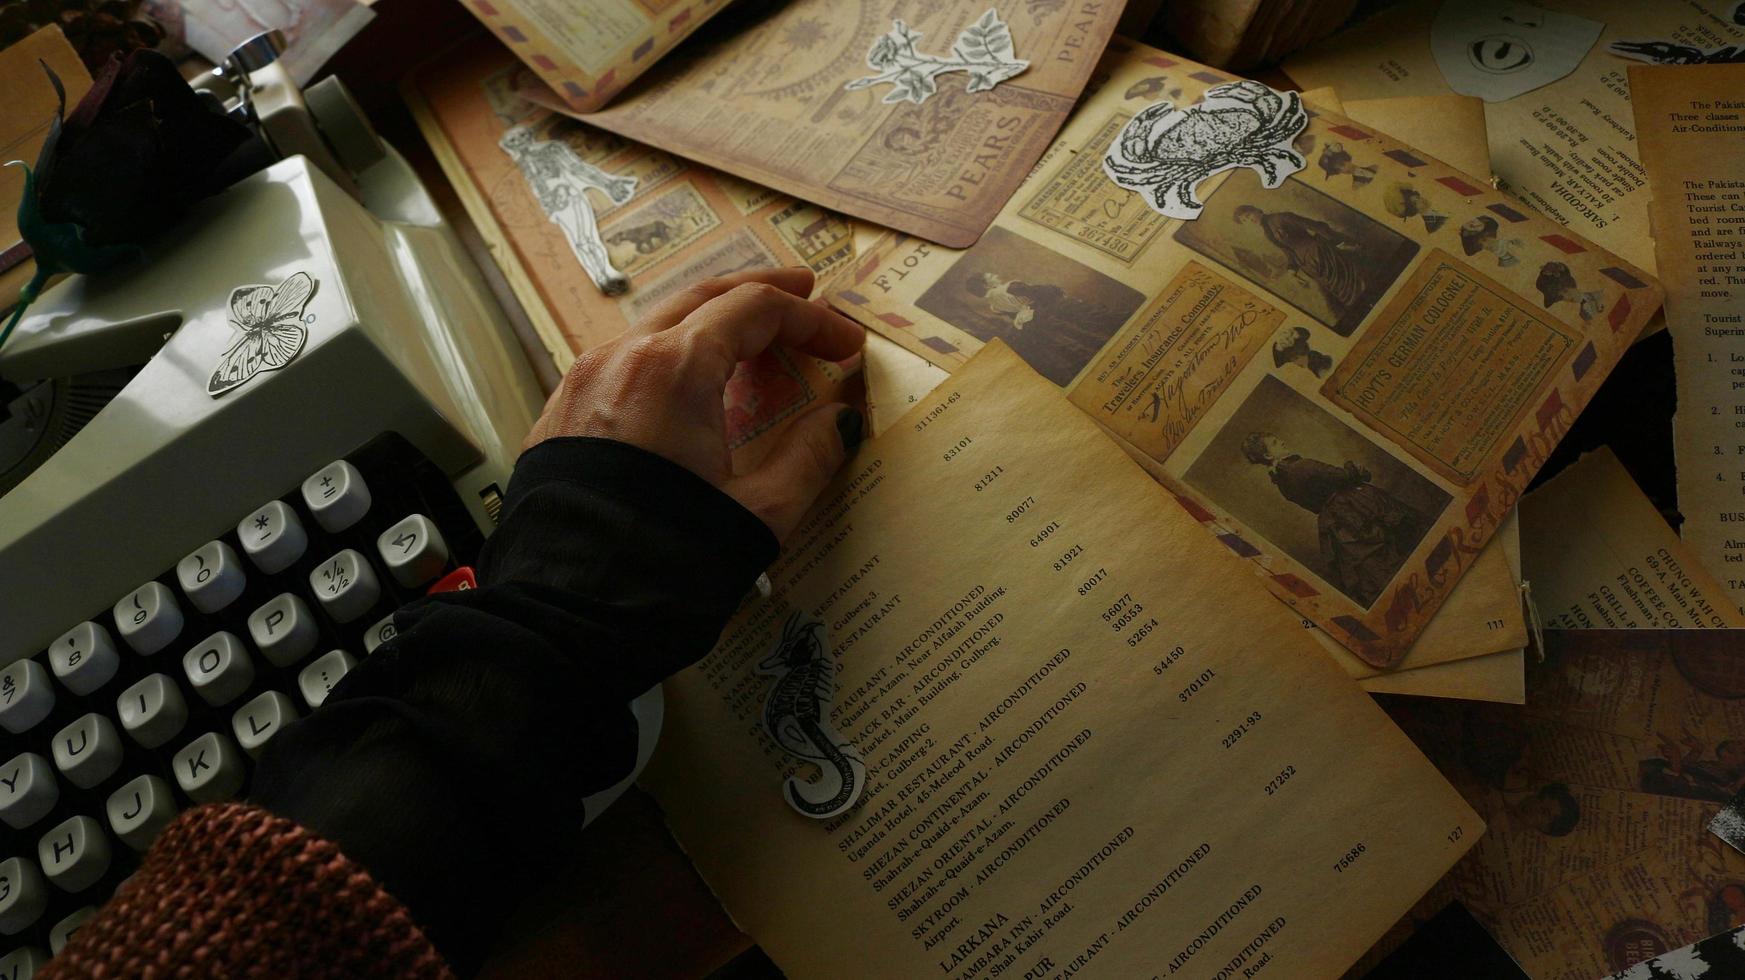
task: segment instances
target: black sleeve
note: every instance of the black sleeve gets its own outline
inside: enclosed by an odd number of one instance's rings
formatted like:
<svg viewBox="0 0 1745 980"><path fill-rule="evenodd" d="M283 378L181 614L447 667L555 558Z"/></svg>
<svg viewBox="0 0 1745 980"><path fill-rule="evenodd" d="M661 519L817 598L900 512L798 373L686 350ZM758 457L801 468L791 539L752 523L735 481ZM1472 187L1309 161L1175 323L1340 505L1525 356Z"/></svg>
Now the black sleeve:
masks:
<svg viewBox="0 0 1745 980"><path fill-rule="evenodd" d="M251 787L250 800L336 843L406 906L458 972L474 971L505 916L583 823L582 797L612 785L630 772L639 738L627 702L708 652L730 615L777 552L777 542L761 520L702 479L661 457L618 442L568 437L545 442L524 454L516 466L501 522L479 561L480 588L415 601L396 614L398 635L348 673L322 706L269 742Z"/></svg>

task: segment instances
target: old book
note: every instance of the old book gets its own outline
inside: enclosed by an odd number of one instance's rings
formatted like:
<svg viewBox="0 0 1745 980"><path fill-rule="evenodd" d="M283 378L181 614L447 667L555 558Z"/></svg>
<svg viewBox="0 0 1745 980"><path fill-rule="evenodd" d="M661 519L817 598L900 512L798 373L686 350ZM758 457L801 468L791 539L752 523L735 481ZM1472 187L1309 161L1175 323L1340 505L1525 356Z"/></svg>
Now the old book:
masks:
<svg viewBox="0 0 1745 980"><path fill-rule="evenodd" d="M1293 142L1309 167L1269 189L1246 167L1212 177L1197 188L1205 210L1194 220L1166 217L1103 172L1111 143L1137 112L1161 97L1188 107L1229 77L1139 45L1117 42L1104 62L1107 81L1083 104L977 246L960 251L894 236L836 282L831 301L872 328L951 370L992 336L1002 338L1137 453L1277 594L1374 667L1395 667L1515 504L1526 484L1661 301L1650 275L1566 230L1513 205L1481 180L1339 115L1314 111ZM1296 97L1237 86L1240 94L1285 113Z"/></svg>
<svg viewBox="0 0 1745 980"><path fill-rule="evenodd" d="M730 913L789 977L1142 975L1336 977L1478 838L1482 825L1353 682L1315 648L1299 624L1100 430L1002 344L995 343L852 458L771 570L772 596L748 600L707 659L668 682L664 741L643 782L662 803L676 837Z"/></svg>

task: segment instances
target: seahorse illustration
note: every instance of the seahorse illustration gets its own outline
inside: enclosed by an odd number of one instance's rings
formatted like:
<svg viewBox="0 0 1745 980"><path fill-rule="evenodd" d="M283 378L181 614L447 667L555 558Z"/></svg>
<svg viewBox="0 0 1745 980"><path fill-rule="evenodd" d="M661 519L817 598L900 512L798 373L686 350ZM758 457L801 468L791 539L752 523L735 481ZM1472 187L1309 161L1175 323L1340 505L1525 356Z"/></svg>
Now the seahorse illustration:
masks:
<svg viewBox="0 0 1745 980"><path fill-rule="evenodd" d="M786 782L783 793L789 804L802 815L823 820L843 813L857 802L866 782L866 768L848 743L829 728L825 721L834 687L834 664L823 644L823 624L796 612L787 619L781 636L771 653L756 665L757 672L775 678L764 705L763 724L767 733L789 754L818 764L822 779L809 784L791 776Z"/></svg>

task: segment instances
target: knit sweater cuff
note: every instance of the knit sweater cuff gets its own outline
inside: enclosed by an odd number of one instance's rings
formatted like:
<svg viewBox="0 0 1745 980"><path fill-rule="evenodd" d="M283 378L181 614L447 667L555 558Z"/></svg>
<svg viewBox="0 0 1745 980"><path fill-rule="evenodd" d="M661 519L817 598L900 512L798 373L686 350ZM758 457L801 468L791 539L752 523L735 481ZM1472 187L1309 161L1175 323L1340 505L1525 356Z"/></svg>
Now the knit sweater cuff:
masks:
<svg viewBox="0 0 1745 980"><path fill-rule="evenodd" d="M333 844L281 817L247 804L229 803L192 808L164 829L141 866L92 919L79 928L43 976L279 976L452 978L451 971L405 908Z"/></svg>

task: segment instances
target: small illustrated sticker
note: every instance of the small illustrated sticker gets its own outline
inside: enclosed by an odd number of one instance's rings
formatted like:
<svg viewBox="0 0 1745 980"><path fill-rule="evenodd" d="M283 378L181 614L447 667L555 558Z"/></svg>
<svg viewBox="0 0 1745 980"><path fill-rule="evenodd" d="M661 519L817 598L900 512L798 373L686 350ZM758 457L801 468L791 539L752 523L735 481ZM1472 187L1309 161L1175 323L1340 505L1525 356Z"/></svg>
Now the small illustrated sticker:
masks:
<svg viewBox="0 0 1745 980"><path fill-rule="evenodd" d="M1357 165L1342 143L1337 141L1333 141L1326 144L1322 149L1318 164L1324 175L1323 180L1330 180L1333 176L1351 176L1353 188L1364 186L1373 181L1378 172L1378 167L1374 165Z"/></svg>
<svg viewBox="0 0 1745 980"><path fill-rule="evenodd" d="M1729 45L1706 50L1670 41L1654 41L1619 41L1609 44L1609 50L1615 55L1633 60L1662 65L1683 65L1725 63L1745 63L1745 45ZM1745 4L1735 11L1736 20L1741 11L1745 11Z"/></svg>
<svg viewBox="0 0 1745 980"><path fill-rule="evenodd" d="M1548 261L1542 265L1535 282L1536 287L1542 296L1544 307L1548 310L1563 302L1571 302L1577 305L1580 317L1585 321L1591 320L1604 309L1604 297L1602 291L1581 289L1568 266L1560 261Z"/></svg>
<svg viewBox="0 0 1745 980"><path fill-rule="evenodd" d="M1517 252L1524 247L1520 239L1501 239L1500 234L1500 225L1496 218L1488 214L1480 214L1462 224L1459 233L1464 253L1469 257L1482 250L1487 251L1494 255L1499 267L1506 268L1519 264Z"/></svg>
<svg viewBox="0 0 1745 980"><path fill-rule="evenodd" d="M1552 11L1516 0L1449 0L1442 4L1431 27L1430 45L1438 66L1453 91L1494 103L1508 100L1566 77L1577 68L1600 36L1604 26L1600 21Z"/></svg>
<svg viewBox="0 0 1745 980"><path fill-rule="evenodd" d="M774 650L756 666L757 673L775 678L766 700L762 718L765 732L790 755L817 764L821 777L811 784L790 776L784 785L784 798L798 813L814 819L829 819L847 811L857 803L866 783L866 768L848 741L833 731L826 721L834 688L834 662L823 642L824 624L796 612L788 618Z"/></svg>
<svg viewBox="0 0 1745 980"><path fill-rule="evenodd" d="M282 368L300 354L308 338L303 310L315 293L318 283L306 273L297 272L275 287L262 284L239 286L232 290L229 301L231 326L242 334L222 356L208 383L208 394L217 397L244 384L261 372Z"/></svg>
<svg viewBox="0 0 1745 980"><path fill-rule="evenodd" d="M1104 161L1104 171L1114 183L1141 194L1154 210L1171 218L1196 219L1204 206L1195 196L1196 186L1213 175L1240 167L1255 170L1266 188L1278 188L1287 177L1306 168L1306 160L1291 144L1307 125L1308 117L1296 92L1279 92L1255 81L1243 80L1208 88L1199 103L1181 110L1164 100L1142 109L1119 133Z"/></svg>
<svg viewBox="0 0 1745 980"><path fill-rule="evenodd" d="M612 204L624 204L633 196L637 182L633 177L609 174L581 159L569 145L559 140L539 140L530 126L520 125L505 131L498 144L516 164L548 219L562 230L576 258L595 285L606 295L619 295L629 290L628 278L614 267L605 243L601 239L593 208L585 192L590 189L604 195Z"/></svg>
<svg viewBox="0 0 1745 980"><path fill-rule="evenodd" d="M1390 214L1404 221L1414 217L1420 218L1426 230L1433 233L1440 229L1448 220L1448 215L1438 210L1414 187L1405 183L1395 183L1384 190L1382 197L1383 208Z"/></svg>
<svg viewBox="0 0 1745 980"><path fill-rule="evenodd" d="M911 29L900 18L894 21L892 30L876 40L867 54L867 64L876 74L849 81L844 87L851 91L890 83L894 87L883 98L884 103L911 102L921 104L937 92L937 76L950 72L966 72L969 76L965 90L971 93L988 91L996 85L1025 71L1030 66L1028 61L1016 58L1010 30L994 8L989 8L977 22L965 28L959 35L948 58L919 53L915 42L923 35Z"/></svg>
<svg viewBox="0 0 1745 980"><path fill-rule="evenodd" d="M1293 326L1280 331L1273 340L1272 349L1274 366L1282 369L1289 364L1311 372L1315 378L1322 378L1333 365L1332 357L1312 347L1310 329L1300 326Z"/></svg>

